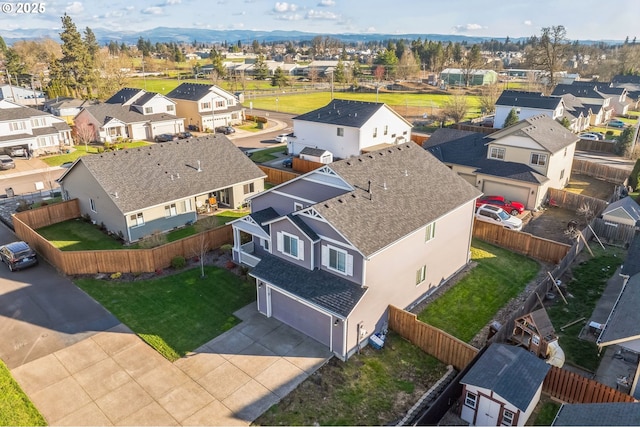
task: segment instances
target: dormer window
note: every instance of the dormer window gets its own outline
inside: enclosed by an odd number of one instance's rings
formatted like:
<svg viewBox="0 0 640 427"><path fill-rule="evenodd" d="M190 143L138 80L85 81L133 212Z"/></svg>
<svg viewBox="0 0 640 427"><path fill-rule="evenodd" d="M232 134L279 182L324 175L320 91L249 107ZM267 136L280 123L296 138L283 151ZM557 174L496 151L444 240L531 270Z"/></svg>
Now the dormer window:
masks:
<svg viewBox="0 0 640 427"><path fill-rule="evenodd" d="M25 122L24 121L21 121L17 122L11 122L10 125L10 130L12 131L21 130L25 130L26 128Z"/></svg>
<svg viewBox="0 0 640 427"><path fill-rule="evenodd" d="M495 147L491 147L490 149L489 156L491 159L504 160L505 158L505 149L503 148Z"/></svg>
<svg viewBox="0 0 640 427"><path fill-rule="evenodd" d="M145 107L144 112L145 110L145 114L152 114L153 112L153 107Z"/></svg>

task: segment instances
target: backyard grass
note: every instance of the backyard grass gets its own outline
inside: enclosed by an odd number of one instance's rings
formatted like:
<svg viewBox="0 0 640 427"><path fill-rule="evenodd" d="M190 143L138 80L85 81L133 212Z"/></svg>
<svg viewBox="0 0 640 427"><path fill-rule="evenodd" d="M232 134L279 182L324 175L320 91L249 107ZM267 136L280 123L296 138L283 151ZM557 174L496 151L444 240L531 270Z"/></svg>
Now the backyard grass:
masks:
<svg viewBox="0 0 640 427"><path fill-rule="evenodd" d="M120 240L109 236L98 229L98 227L81 219L73 219L41 228L36 231L54 246L63 251L104 250L122 249L125 248ZM126 248L131 250L131 247Z"/></svg>
<svg viewBox="0 0 640 427"><path fill-rule="evenodd" d="M284 153L287 149L286 145L280 145L278 146L269 148L256 151L253 152L251 159L256 163L263 163L278 158L273 154L278 153Z"/></svg>
<svg viewBox="0 0 640 427"><path fill-rule="evenodd" d="M0 426L46 426L47 424L45 420L14 379L4 363L0 360Z"/></svg>
<svg viewBox="0 0 640 427"><path fill-rule="evenodd" d="M73 162L78 158L88 154L98 154L98 145L76 145L70 153L63 154L44 157L39 158L50 166L59 166L64 163ZM114 144L119 149L127 149L140 147L148 145L150 143L143 141L134 141L134 142Z"/></svg>
<svg viewBox="0 0 640 427"><path fill-rule="evenodd" d="M509 251L474 239L471 249L472 260L478 264L462 278L458 283L429 305L418 315L418 319L443 330L465 342L469 342L493 317L497 311L501 308L511 299L523 291L527 283L534 279L539 269L538 263L521 255Z"/></svg>
<svg viewBox="0 0 640 427"><path fill-rule="evenodd" d="M528 420L527 425L544 426L551 426L560 408L561 404L557 402L553 401L549 398L543 396L539 404L541 408L534 410L533 417Z"/></svg>
<svg viewBox="0 0 640 427"><path fill-rule="evenodd" d="M200 268L195 268L176 274L148 280L139 280L131 282L107 281L88 278L78 279L74 282L130 328L157 351L170 361L174 361L236 325L241 321L232 313L255 300L255 287L231 272L216 267L205 266L206 278L200 278Z"/></svg>
<svg viewBox="0 0 640 427"><path fill-rule="evenodd" d="M384 348L379 351L367 346L362 352L351 357L346 363L334 358L301 384L281 401L254 421L254 425L394 425L406 412L446 371L445 365L392 332L387 337Z"/></svg>
<svg viewBox="0 0 640 427"><path fill-rule="evenodd" d="M245 210L224 210L226 211L221 211L213 215L216 220L216 227L224 225L231 221L245 216L249 214L249 211ZM167 241L171 242L197 234L197 231L195 225L190 225L167 233Z"/></svg>
<svg viewBox="0 0 640 427"><path fill-rule="evenodd" d="M592 249L596 257L588 259L572 269L572 279L567 285L567 291L571 295L567 297L568 304L566 306L561 299L556 299L555 304L547 309L548 313L559 339L559 343L565 354L566 363L594 372L596 371L601 358L595 343L578 339L585 322L580 322L561 331L561 327L582 318L589 319L606 286L607 280L614 275L616 269L622 262L624 258L623 251L608 246L606 252L592 244Z"/></svg>

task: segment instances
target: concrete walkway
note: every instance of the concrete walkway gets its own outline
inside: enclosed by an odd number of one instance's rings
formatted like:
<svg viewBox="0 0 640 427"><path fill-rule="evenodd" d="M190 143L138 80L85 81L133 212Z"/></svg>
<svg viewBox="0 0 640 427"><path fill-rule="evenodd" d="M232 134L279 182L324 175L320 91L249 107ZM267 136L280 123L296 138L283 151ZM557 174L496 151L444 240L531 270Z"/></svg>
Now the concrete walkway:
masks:
<svg viewBox="0 0 640 427"><path fill-rule="evenodd" d="M325 347L282 323L259 314L252 304L235 313L243 322L174 363L167 361L122 324L63 349L12 370L12 374L50 425L248 425L271 406L276 403L332 357Z"/></svg>

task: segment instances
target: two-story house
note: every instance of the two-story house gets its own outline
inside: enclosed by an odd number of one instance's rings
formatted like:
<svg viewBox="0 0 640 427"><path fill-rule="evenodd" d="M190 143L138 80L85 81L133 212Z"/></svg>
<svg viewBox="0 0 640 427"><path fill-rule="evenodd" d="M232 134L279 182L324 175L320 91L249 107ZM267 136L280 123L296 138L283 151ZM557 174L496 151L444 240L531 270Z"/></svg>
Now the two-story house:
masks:
<svg viewBox="0 0 640 427"><path fill-rule="evenodd" d="M239 103L237 97L215 85L192 83L183 83L166 95L176 103L176 111L178 116L184 119L189 129L201 131L212 130L216 127L241 124L244 119L244 109Z"/></svg>
<svg viewBox="0 0 640 427"><path fill-rule="evenodd" d="M217 203L222 206L236 208L244 204L247 198L263 190L265 174L240 150L223 135L208 136L193 138L96 155L80 157L59 179L60 184L65 200L78 199L82 215L89 215L94 222L104 224L106 229L120 236L127 242L136 241L156 231L164 232L195 222L211 198L215 198Z"/></svg>
<svg viewBox="0 0 640 427"><path fill-rule="evenodd" d="M9 84L0 85L0 98L22 106L30 106L37 107L43 105L46 99L45 95L42 91Z"/></svg>
<svg viewBox="0 0 640 427"><path fill-rule="evenodd" d="M611 82L595 82L575 81L571 84L574 86L579 86L588 88L592 88L598 93L602 94L602 96L610 98L609 106L614 109L614 115L627 115L629 107L631 103L627 98L628 92L626 88L614 86Z"/></svg>
<svg viewBox="0 0 640 427"><path fill-rule="evenodd" d="M452 129L438 129L422 146L469 182L487 195L500 195L523 204L529 209L537 208L544 202L549 188L563 189L569 181L576 144L579 138L547 115L543 114L529 118L489 135Z"/></svg>
<svg viewBox="0 0 640 427"><path fill-rule="evenodd" d="M232 223L234 234L233 256L235 261L253 267L249 274L256 279L258 312L270 317L274 317L324 344L341 359L346 359L365 343L370 335L385 329L388 304L406 308L416 303L444 283L469 262L475 200L481 193L416 144L402 144L332 163L270 189L251 198L251 214Z"/></svg>
<svg viewBox="0 0 640 427"><path fill-rule="evenodd" d="M152 140L158 135L167 133L172 134L184 131L184 120L176 115L176 105L172 100L160 94L132 88L123 88L104 103L84 106L74 120L77 129L90 129L94 139L109 142L113 142L120 138L128 138L136 140Z"/></svg>
<svg viewBox="0 0 640 427"><path fill-rule="evenodd" d="M84 106L90 105L91 101L84 100L67 97L61 97L44 102L44 111L52 114L57 117L61 118L71 126L74 126L74 119Z"/></svg>
<svg viewBox="0 0 640 427"><path fill-rule="evenodd" d="M384 103L379 103L334 99L328 105L305 114L300 115L293 118L293 125L295 138L288 140L288 152L292 155L298 155L306 147L315 148L329 151L335 158L344 159L359 155L365 151L370 151L400 144L410 141L412 125Z"/></svg>
<svg viewBox="0 0 640 427"><path fill-rule="evenodd" d="M58 151L61 146L72 145L71 129L63 119L56 117L51 114L5 100L0 100L0 149L18 147L30 150L35 156L49 152Z"/></svg>
<svg viewBox="0 0 640 427"><path fill-rule="evenodd" d="M589 85L575 84L579 82L575 82L572 84L558 84L553 90L552 95L557 96L572 95L580 100L583 105L590 108L592 112L591 121L591 126L597 126L606 122L612 118L615 113L612 103L612 96L598 91L595 82Z"/></svg>

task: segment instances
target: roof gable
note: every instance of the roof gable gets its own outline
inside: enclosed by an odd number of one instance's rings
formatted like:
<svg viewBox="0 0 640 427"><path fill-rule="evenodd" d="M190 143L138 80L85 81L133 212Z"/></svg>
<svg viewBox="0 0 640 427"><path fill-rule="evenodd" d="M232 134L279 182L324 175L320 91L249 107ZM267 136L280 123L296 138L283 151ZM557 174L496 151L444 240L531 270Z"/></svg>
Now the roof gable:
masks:
<svg viewBox="0 0 640 427"><path fill-rule="evenodd" d="M554 110L562 103L562 98L557 96L545 96L540 92L531 92L508 90L504 90L494 105L499 106L507 106L537 109Z"/></svg>
<svg viewBox="0 0 640 427"><path fill-rule="evenodd" d="M377 103L369 102L335 99L325 106L307 113L294 117L293 120L296 120L328 124L344 126L349 127L360 128L370 120L376 113L382 109L389 109L389 107L382 103ZM407 121L398 116L400 120Z"/></svg>
<svg viewBox="0 0 640 427"><path fill-rule="evenodd" d="M227 96L233 98L234 96L230 93L214 85L197 83L182 83L177 87L166 95L167 98L174 99L178 99L192 101L199 101L206 97L211 97L213 92L220 96Z"/></svg>
<svg viewBox="0 0 640 427"><path fill-rule="evenodd" d="M111 97L104 102L107 104L116 104L123 105L129 102L130 100L135 99L144 94L146 92L142 89L134 88L123 88Z"/></svg>
<svg viewBox="0 0 640 427"><path fill-rule="evenodd" d="M540 114L520 121L513 125L491 134L486 137L494 142L500 142L499 139L513 135L525 136L532 139L550 153L555 153L575 143L579 140L578 136L574 134L555 120L544 114Z"/></svg>
<svg viewBox="0 0 640 427"><path fill-rule="evenodd" d="M626 213L629 218L636 221L640 221L640 206L632 197L628 196L610 204L603 210L602 215L609 213L611 213L616 210L621 209Z"/></svg>

